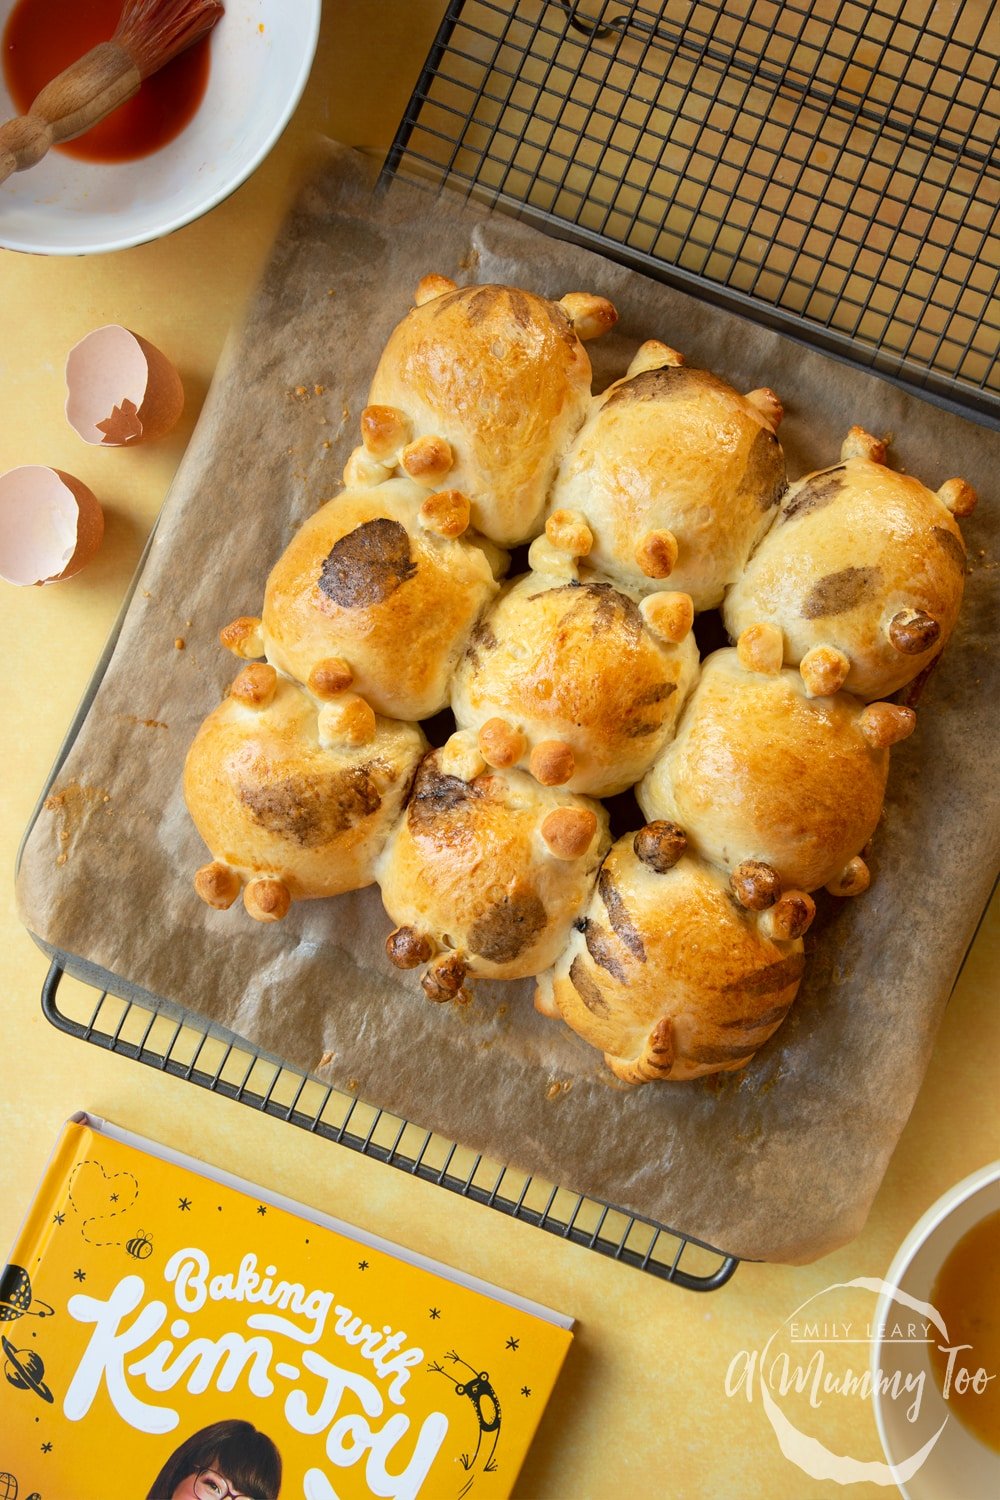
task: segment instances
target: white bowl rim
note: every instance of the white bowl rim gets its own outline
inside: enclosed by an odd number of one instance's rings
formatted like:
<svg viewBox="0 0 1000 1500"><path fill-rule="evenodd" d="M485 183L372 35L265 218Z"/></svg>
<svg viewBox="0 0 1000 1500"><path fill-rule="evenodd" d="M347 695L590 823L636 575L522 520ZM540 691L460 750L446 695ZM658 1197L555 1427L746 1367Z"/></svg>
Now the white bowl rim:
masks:
<svg viewBox="0 0 1000 1500"><path fill-rule="evenodd" d="M270 153L287 126L301 98L312 69L318 44L322 13L322 0L298 0L302 4L312 7L307 45L285 107L276 119L272 129L251 158L234 168L203 203L185 209L155 229L147 227L134 232L83 246L20 243L13 246L4 242L0 227L0 248L23 253L51 256L75 256L110 253L157 241L201 218L233 194L257 169Z"/></svg>
<svg viewBox="0 0 1000 1500"><path fill-rule="evenodd" d="M937 1228L959 1207L984 1188L1000 1181L1000 1158L978 1169L945 1191L928 1209L907 1234L895 1255L884 1280L890 1288L898 1287L912 1260ZM873 1402L877 1431L888 1463L892 1466L894 1462L889 1447L880 1389L877 1382L873 1385ZM885 1324L887 1311L892 1301L888 1291L879 1295L876 1307L876 1327ZM882 1339L873 1340L871 1359L873 1370L877 1368ZM900 1492L905 1498L908 1493L904 1485L898 1485Z"/></svg>

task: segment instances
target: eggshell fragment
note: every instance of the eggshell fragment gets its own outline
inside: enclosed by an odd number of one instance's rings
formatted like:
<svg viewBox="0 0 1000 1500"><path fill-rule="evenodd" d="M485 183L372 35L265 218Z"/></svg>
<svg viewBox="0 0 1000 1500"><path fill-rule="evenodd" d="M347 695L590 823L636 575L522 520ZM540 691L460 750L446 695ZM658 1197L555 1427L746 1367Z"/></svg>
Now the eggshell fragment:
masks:
<svg viewBox="0 0 1000 1500"><path fill-rule="evenodd" d="M129 446L163 437L178 421L184 404L183 387L177 370L154 345L119 325L109 325L92 331L69 352L66 369L67 394L66 417L78 434L90 444L106 446Z"/></svg>
<svg viewBox="0 0 1000 1500"><path fill-rule="evenodd" d="M0 475L0 578L17 586L40 585L66 579L77 573L97 553L104 533L104 518L100 505L88 487L74 477L56 469L35 465L23 466Z"/></svg>

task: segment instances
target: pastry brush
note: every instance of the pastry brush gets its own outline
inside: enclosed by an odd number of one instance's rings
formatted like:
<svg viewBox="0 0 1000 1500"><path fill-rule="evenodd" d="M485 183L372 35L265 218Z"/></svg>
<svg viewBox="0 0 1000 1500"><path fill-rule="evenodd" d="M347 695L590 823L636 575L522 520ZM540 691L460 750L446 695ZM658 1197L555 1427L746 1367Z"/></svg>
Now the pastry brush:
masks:
<svg viewBox="0 0 1000 1500"><path fill-rule="evenodd" d="M74 138L92 127L135 94L145 78L154 73L208 32L223 14L224 6L216 0L125 0L113 38L94 47L44 87L25 116L10 120L0 128L0 184L14 172L25 170L39 161L54 144Z"/></svg>

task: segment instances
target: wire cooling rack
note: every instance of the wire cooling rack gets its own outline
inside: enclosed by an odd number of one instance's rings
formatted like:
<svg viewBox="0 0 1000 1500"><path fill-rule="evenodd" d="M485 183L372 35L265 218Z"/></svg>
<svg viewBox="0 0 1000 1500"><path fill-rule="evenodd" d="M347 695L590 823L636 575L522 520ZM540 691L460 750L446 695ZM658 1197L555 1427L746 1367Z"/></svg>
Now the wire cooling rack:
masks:
<svg viewBox="0 0 1000 1500"><path fill-rule="evenodd" d="M673 0L661 5L607 0L452 0L385 165L385 175L447 184L825 350L868 366L912 389L1000 426L1000 63L1000 14L994 0Z"/></svg>
<svg viewBox="0 0 1000 1500"><path fill-rule="evenodd" d="M133 998L127 1000L68 975L57 961L52 963L42 990L42 1010L49 1021L65 1033L245 1105L570 1242L693 1291L713 1291L733 1275L739 1260L692 1238L489 1159L261 1053L244 1040L210 1026L200 1018Z"/></svg>

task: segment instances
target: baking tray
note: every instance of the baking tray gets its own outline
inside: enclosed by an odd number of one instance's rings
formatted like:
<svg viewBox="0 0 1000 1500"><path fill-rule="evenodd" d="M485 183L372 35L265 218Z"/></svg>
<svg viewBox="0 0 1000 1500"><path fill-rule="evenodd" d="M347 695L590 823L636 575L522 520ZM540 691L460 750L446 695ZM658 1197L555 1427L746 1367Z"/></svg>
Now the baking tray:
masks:
<svg viewBox="0 0 1000 1500"><path fill-rule="evenodd" d="M932 38L964 49L959 91L982 88L978 113L962 134L933 80L920 109L899 109L903 68L890 99L851 95L845 68L857 55L854 11L889 25L882 54L891 59L918 6L642 6L494 5L482 0L452 0L382 174L439 181L585 244L840 356L852 359L989 426L999 426L996 200L996 59L986 81L981 79L989 34L986 19L969 42L958 22L971 6L959 6L948 38ZM47 1019L70 1034L224 1094L568 1239L692 1289L712 1290L732 1276L737 1260L687 1236L462 1151L461 1147L341 1093L226 1034L139 999L117 1000L114 975L83 972L98 987L71 996L63 975L69 956L56 954L42 997ZM767 120L769 108L796 99L784 154L773 154L768 187L781 180L809 109L819 101L822 130L869 133L867 163L884 166L884 142L898 144L897 166L920 154L931 179L945 157L953 163L949 183L973 187L957 220L944 196L916 249L938 249L937 229L951 222L966 262L923 275L923 317L940 330L932 343L899 332L914 309L910 279L896 286L890 317L882 293L899 279L905 247L889 248L879 273L868 274L857 243L836 316L820 320L821 271L809 281L776 232L764 246L752 225L735 242L724 234L748 199L744 173L724 204L697 175L743 140L748 122ZM826 25L823 59L844 62L845 74L834 88L820 63L805 72L791 57L776 71L760 38L761 16L769 17L764 43L818 45L806 19ZM743 104L709 159L707 140L693 139L682 163L677 158L679 124L701 109L704 128L736 80ZM622 197L630 173L656 165L675 182L671 197L651 172L640 199ZM813 228L824 200L803 169L797 183ZM785 261L785 277L768 300L762 270ZM845 215L827 261L834 266L852 228ZM682 188L701 186L696 215L685 220ZM827 184L845 183L844 146ZM978 227L974 215L992 192L992 210ZM622 126L631 132L631 153L621 157ZM548 164L562 154L563 167L553 179ZM896 209L920 202L915 187ZM676 94L668 111L663 88ZM843 310L855 321L845 332Z"/></svg>

